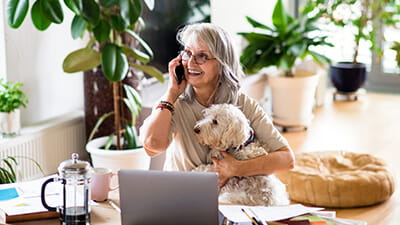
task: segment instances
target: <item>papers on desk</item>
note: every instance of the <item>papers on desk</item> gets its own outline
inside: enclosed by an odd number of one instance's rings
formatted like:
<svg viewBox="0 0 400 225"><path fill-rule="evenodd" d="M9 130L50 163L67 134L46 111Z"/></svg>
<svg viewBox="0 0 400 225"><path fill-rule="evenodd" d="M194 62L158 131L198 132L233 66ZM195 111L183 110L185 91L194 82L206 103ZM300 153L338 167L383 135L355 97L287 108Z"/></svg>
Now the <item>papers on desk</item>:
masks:
<svg viewBox="0 0 400 225"><path fill-rule="evenodd" d="M339 225L367 225L367 223L363 221L352 220L348 219L336 218L336 214L335 211L320 211L325 208L313 207L307 207L300 204L291 204L293 205L268 207L260 206L227 205L219 205L219 211L229 222L229 224L242 225L251 225L252 223L247 215L242 211L251 212L250 218L251 216L257 224L277 224L281 225L290 224L313 224L312 221L316 224ZM318 221L324 221L321 223L315 223Z"/></svg>
<svg viewBox="0 0 400 225"><path fill-rule="evenodd" d="M310 207L306 207L300 204L292 204L294 205L280 206L269 207L257 206L251 206L229 205L219 205L219 209L222 214L229 220L233 222L248 222L249 220L246 215L242 212L242 208L247 211L251 211L255 213L261 220L266 221L273 221L285 219L317 211L324 209L322 208Z"/></svg>
<svg viewBox="0 0 400 225"><path fill-rule="evenodd" d="M54 212L48 212L48 210L42 206L41 199L41 187L44 181L53 176L43 178L26 182L21 182L10 184L4 184L0 185L0 192L3 196L0 202L0 209L2 217L0 220L0 224L2 223L23 220L27 218L31 219L40 218L56 217L58 214ZM59 193L61 193L59 184L53 183L48 185L46 192L46 201L51 206L55 206L60 205L61 198Z"/></svg>

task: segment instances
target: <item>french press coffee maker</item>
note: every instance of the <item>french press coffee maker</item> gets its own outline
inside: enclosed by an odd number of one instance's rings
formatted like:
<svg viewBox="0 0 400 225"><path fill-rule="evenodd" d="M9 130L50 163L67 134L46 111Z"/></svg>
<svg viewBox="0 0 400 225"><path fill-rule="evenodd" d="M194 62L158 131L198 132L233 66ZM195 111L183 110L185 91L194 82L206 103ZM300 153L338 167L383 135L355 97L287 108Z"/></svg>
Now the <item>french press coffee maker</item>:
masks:
<svg viewBox="0 0 400 225"><path fill-rule="evenodd" d="M50 211L56 211L60 213L60 220L62 225L90 225L89 190L91 167L89 163L85 161L78 160L79 155L73 152L72 158L61 163L58 168L58 177L50 178L43 183L41 191L41 200L44 207ZM52 182L62 182L62 192L63 200L61 206L51 207L45 202L45 194L46 186Z"/></svg>

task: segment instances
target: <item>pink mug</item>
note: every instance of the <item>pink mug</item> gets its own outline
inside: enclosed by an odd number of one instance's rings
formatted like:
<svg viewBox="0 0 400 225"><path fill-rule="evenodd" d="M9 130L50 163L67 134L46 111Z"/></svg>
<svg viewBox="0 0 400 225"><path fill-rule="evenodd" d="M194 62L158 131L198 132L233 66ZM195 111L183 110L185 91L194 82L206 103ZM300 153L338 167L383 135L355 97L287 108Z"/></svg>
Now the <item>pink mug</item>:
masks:
<svg viewBox="0 0 400 225"><path fill-rule="evenodd" d="M118 186L114 187L110 187L111 185L111 178L118 174L112 173L112 170L108 168L99 167L97 168L93 168L93 172L91 178L91 182L90 186L91 192L91 199L95 201L104 201L108 199L108 195L109 191L115 190L119 187Z"/></svg>

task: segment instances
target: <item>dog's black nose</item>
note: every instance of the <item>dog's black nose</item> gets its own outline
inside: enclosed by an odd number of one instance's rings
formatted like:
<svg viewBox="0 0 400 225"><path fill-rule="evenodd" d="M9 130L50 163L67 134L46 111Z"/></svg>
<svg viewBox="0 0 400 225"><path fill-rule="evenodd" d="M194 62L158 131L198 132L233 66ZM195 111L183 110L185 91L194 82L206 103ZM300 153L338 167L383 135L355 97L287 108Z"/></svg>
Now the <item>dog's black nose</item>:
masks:
<svg viewBox="0 0 400 225"><path fill-rule="evenodd" d="M195 133L199 134L200 132L200 128L199 127L195 127L194 130Z"/></svg>

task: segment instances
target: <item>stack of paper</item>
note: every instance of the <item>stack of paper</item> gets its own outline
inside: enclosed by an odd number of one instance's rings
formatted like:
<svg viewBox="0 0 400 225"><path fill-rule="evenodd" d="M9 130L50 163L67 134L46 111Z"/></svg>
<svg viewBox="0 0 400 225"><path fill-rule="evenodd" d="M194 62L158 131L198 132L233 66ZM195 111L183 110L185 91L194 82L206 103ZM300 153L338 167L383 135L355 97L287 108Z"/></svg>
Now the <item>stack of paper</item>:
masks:
<svg viewBox="0 0 400 225"><path fill-rule="evenodd" d="M219 210L228 222L225 224L242 225L250 225L254 224L259 225L332 225L366 225L366 222L361 221L337 218L334 211L320 211L324 208L312 207L307 207L300 204L291 204L293 205L268 207L260 206L227 205L219 205Z"/></svg>
<svg viewBox="0 0 400 225"><path fill-rule="evenodd" d="M35 219L57 217L59 213L52 212L48 212L48 210L42 206L41 199L41 187L44 181L51 177L45 177L37 180L25 182L21 182L10 184L6 184L0 185L0 192L2 197L0 199L0 223ZM60 205L61 196L59 195L61 186L54 184L49 184L46 190L46 201L49 205L54 206Z"/></svg>

